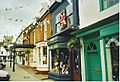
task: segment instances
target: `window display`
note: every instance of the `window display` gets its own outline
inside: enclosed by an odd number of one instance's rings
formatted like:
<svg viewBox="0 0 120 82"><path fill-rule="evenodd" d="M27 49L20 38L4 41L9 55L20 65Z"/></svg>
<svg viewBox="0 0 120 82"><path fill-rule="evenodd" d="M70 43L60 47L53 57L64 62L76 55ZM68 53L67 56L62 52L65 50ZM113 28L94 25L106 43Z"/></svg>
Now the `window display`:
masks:
<svg viewBox="0 0 120 82"><path fill-rule="evenodd" d="M52 62L51 63L52 67L51 72L61 74L69 74L70 65L69 62L69 57L68 50L65 48L61 49L58 49L52 50L52 55L51 59L52 57Z"/></svg>

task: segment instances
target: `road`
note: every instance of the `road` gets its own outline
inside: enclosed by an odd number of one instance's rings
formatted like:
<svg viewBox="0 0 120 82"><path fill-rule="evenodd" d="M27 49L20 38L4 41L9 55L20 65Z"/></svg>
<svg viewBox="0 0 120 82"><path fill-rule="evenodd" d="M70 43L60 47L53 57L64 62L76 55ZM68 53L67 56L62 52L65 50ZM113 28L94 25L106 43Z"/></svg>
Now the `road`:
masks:
<svg viewBox="0 0 120 82"><path fill-rule="evenodd" d="M50 79L48 79L48 75L36 74L35 71L34 72L31 68L24 66L16 64L15 67L15 72L12 71L12 66L10 69L10 66L8 62L6 62L6 68L4 70L8 72L11 76L10 81L53 81Z"/></svg>

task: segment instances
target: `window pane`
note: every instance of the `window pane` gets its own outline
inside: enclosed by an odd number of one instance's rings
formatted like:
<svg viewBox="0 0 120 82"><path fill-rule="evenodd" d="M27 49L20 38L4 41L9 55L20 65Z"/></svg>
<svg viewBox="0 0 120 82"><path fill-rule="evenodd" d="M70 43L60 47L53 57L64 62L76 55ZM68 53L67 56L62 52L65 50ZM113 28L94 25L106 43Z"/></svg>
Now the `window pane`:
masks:
<svg viewBox="0 0 120 82"><path fill-rule="evenodd" d="M71 27L73 24L73 14L68 17L67 18L67 27Z"/></svg>
<svg viewBox="0 0 120 82"><path fill-rule="evenodd" d="M59 57L60 67L59 65L60 69L59 72L60 70L60 74L69 74L70 72L70 64L68 50L66 49L60 49Z"/></svg>
<svg viewBox="0 0 120 82"><path fill-rule="evenodd" d="M39 54L38 53L39 57L39 64L41 64L41 51L40 50L41 48L39 46L38 50Z"/></svg>
<svg viewBox="0 0 120 82"><path fill-rule="evenodd" d="M43 64L47 64L47 47L45 45L43 48Z"/></svg>
<svg viewBox="0 0 120 82"><path fill-rule="evenodd" d="M56 23L60 22L60 15L59 13L56 17Z"/></svg>
<svg viewBox="0 0 120 82"><path fill-rule="evenodd" d="M66 12L67 16L71 14L72 12L73 14L73 8L72 4L69 4L66 8Z"/></svg>
<svg viewBox="0 0 120 82"><path fill-rule="evenodd" d="M103 2L103 9L105 9L118 3L119 3L119 0L102 0Z"/></svg>
<svg viewBox="0 0 120 82"><path fill-rule="evenodd" d="M104 9L108 8L108 0L103 0L103 7Z"/></svg>
<svg viewBox="0 0 120 82"><path fill-rule="evenodd" d="M114 3L115 0L109 0L109 5L111 6L115 4L115 1Z"/></svg>
<svg viewBox="0 0 120 82"><path fill-rule="evenodd" d="M51 69L52 67L51 72L59 74L69 74L70 72L70 65L69 61L70 63L69 58L68 49L64 48L62 49L58 49L60 50L56 49L51 51L52 52L51 57L52 55L51 59L52 63L51 64L52 66Z"/></svg>
<svg viewBox="0 0 120 82"><path fill-rule="evenodd" d="M51 53L51 62L52 60L51 65L52 65L51 69L52 67L51 72L56 73L58 74L59 72L59 65L57 64L59 64L58 60L58 56L59 52L58 49L54 49L56 50L52 50Z"/></svg>
<svg viewBox="0 0 120 82"><path fill-rule="evenodd" d="M60 23L59 23L57 24L56 25L57 33L61 31Z"/></svg>
<svg viewBox="0 0 120 82"><path fill-rule="evenodd" d="M119 3L119 0L115 0L115 4Z"/></svg>

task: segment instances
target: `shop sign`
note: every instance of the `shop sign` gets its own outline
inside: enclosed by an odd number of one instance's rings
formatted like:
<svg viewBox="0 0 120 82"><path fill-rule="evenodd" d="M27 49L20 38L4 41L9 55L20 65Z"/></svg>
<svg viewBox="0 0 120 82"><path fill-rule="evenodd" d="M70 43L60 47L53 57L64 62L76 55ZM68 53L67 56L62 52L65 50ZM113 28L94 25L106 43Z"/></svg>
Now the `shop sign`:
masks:
<svg viewBox="0 0 120 82"><path fill-rule="evenodd" d="M43 46L47 46L47 42L40 42L36 44L36 47Z"/></svg>

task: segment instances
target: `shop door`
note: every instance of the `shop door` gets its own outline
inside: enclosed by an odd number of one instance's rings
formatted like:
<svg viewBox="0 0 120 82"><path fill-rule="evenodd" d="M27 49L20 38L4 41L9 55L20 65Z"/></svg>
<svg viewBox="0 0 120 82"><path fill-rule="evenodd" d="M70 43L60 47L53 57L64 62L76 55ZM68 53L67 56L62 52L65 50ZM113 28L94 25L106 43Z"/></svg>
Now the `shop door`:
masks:
<svg viewBox="0 0 120 82"><path fill-rule="evenodd" d="M79 74L78 69L78 49L77 48L73 48L72 51L72 58L73 70L73 79L74 81L78 81L79 80L79 76L78 72Z"/></svg>
<svg viewBox="0 0 120 82"><path fill-rule="evenodd" d="M85 69L86 73L86 80L93 81L101 81L102 79L102 75L101 64L100 51L100 47L99 43L100 45L99 41L95 41L93 42L94 41L85 43L85 62L86 66L85 64L86 68L86 71Z"/></svg>

